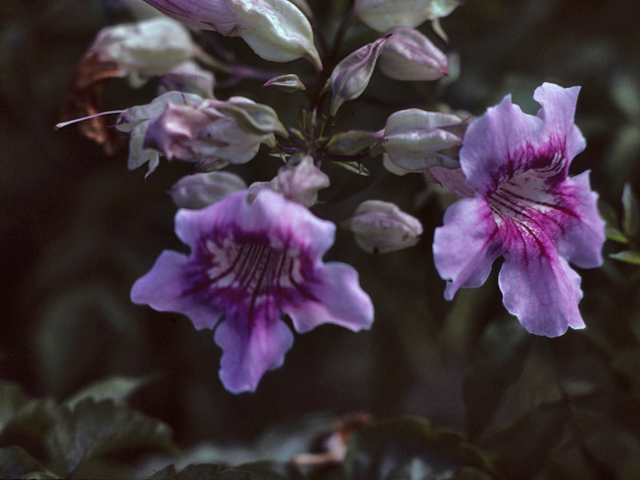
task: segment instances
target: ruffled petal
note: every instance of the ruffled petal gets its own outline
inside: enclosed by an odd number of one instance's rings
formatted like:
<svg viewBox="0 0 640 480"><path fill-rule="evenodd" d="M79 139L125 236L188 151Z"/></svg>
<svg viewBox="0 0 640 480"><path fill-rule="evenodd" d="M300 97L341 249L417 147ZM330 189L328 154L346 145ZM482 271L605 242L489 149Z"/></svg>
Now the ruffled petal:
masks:
<svg viewBox="0 0 640 480"><path fill-rule="evenodd" d="M277 193L264 189L250 202L247 189L227 196L219 202L200 210L179 210L176 216L176 234L186 244L194 248L203 237L209 237L213 230L227 229L232 227L246 233L266 234L273 242L291 240L292 245L313 257L323 255L335 241L335 225L331 222L319 219L312 214L303 206L287 200Z"/></svg>
<svg viewBox="0 0 640 480"><path fill-rule="evenodd" d="M137 304L147 304L156 311L181 313L189 317L197 329L208 328L214 328L222 313L206 302L202 302L185 290L191 286L188 277L188 258L184 255L174 251L167 251L162 252L149 272L135 282L131 291L131 300Z"/></svg>
<svg viewBox="0 0 640 480"><path fill-rule="evenodd" d="M574 122L575 111L580 87L563 88L557 85L549 83L545 83L535 90L533 97L542 107L537 113L537 117L542 118L546 136L551 136L555 134L564 134L565 139L565 155L566 159L565 168L565 175L571 161L576 155L584 150L586 146L586 141Z"/></svg>
<svg viewBox="0 0 640 480"><path fill-rule="evenodd" d="M568 327L579 329L585 326L578 308L578 303L582 297L580 286L580 276L570 268L565 259L559 257L553 248L542 248L531 236L523 243L523 248L516 252L505 254L505 261L499 274L499 285L503 295L503 302L508 311L517 317L521 323L530 333L552 337L564 334Z"/></svg>
<svg viewBox="0 0 640 480"><path fill-rule="evenodd" d="M359 284L357 271L349 265L333 262L324 265L318 273L319 280L307 286L310 297L301 302L293 302L283 307L283 311L291 317L295 329L300 333L304 333L324 323L336 324L354 331L370 328L373 321L373 305L371 299L362 289Z"/></svg>
<svg viewBox="0 0 640 480"><path fill-rule="evenodd" d="M567 179L554 189L556 197L562 197L574 215L565 222L562 233L556 241L559 255L580 268L593 268L602 265L602 247L605 240L604 229L604 220L600 217L597 207L598 194L591 190L589 179L589 170L577 176Z"/></svg>
<svg viewBox="0 0 640 480"><path fill-rule="evenodd" d="M535 98L543 104L536 117L524 114L518 106L512 104L510 96L506 96L500 104L488 109L486 113L471 123L465 135L464 143L460 153L460 163L467 177L467 185L485 197L518 174L533 169L545 174L549 183L557 183L565 178L569 162L573 156L584 148L584 140L578 129L573 123L578 87L564 89L555 85L546 84L536 90Z"/></svg>
<svg viewBox="0 0 640 480"><path fill-rule="evenodd" d="M460 287L468 288L477 287L483 284L490 272L493 261L506 251L502 241L502 235L496 224L491 208L485 200L476 198L472 199L466 198L461 200L449 207L444 217L444 226L437 228L435 232L433 247L435 265L441 277L447 281L447 286L445 292L445 298L450 301Z"/></svg>
<svg viewBox="0 0 640 480"><path fill-rule="evenodd" d="M293 335L289 328L276 316L267 315L268 309L257 311L251 322L244 318L238 318L230 315L216 330L214 340L223 350L219 374L220 378L226 389L234 393L240 393L246 391L255 391L262 376L267 370L278 368L283 363L285 354L291 347L293 343Z"/></svg>

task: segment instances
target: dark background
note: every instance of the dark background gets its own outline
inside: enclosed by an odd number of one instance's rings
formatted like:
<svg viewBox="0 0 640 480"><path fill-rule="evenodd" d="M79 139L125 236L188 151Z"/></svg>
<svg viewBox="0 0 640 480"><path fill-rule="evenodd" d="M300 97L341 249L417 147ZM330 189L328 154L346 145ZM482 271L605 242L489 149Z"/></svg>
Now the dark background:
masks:
<svg viewBox="0 0 640 480"><path fill-rule="evenodd" d="M126 171L126 149L109 158L73 126L56 131L71 74L100 27L132 19L117 4L91 0L2 0L0 7L0 254L0 377L17 381L32 395L63 399L91 381L116 373L130 375L154 374L154 381L130 399L135 407L172 425L179 445L188 446L205 440L217 443L249 441L269 427L318 411L339 415L359 409L381 417L410 413L427 416L435 425L464 431L463 377L473 363L481 334L490 322L511 322L503 309L494 271L482 289L461 291L451 305L443 300L444 282L437 276L431 256L432 229L441 224L443 207L451 198L426 188L422 176L393 177L380 168L380 159L370 161L371 180L330 172L340 191L359 195L316 210L320 216L344 221L363 198L380 198L396 202L424 222L424 239L411 250L375 257L357 250L348 232L341 231L328 259L350 263L360 271L362 287L373 297L377 318L371 331L355 334L327 325L297 339L282 368L265 375L256 393L235 396L223 390L217 375L220 352L209 331L195 331L187 318L131 304L128 297L132 282L150 268L157 255L166 247L186 251L173 234L174 207L165 191L193 166L163 161L159 169L145 181L144 170ZM382 129L387 115L410 104L429 109L436 100L478 115L510 92L528 114L537 111L531 92L544 81L582 86L576 120L587 139L587 150L576 158L570 171L578 173L591 168L592 186L619 215L624 182L637 186L640 149L640 5L637 1L501 0L469 0L441 22L451 41L439 46L460 56L460 77L437 85L392 82L376 72L366 95L342 108L338 128ZM589 329L620 351L637 347L640 332L636 267L607 260L603 268L584 272L581 310ZM215 92L221 99L237 93L274 106L286 121L292 121L302 98L262 91L258 84L249 82ZM122 80L114 80L103 94L107 110L148 102L154 95L154 82L136 92ZM250 180L269 180L279 164L263 156L236 170ZM272 65L258 59L237 39L221 41L249 63L286 72L289 65ZM330 24L348 8L346 2L326 0L317 16ZM358 47L376 36L362 25L346 41ZM621 246L608 243L605 252L619 251ZM304 61L297 61L290 69L305 70ZM428 23L420 28L437 41ZM573 342L572 331L561 342Z"/></svg>

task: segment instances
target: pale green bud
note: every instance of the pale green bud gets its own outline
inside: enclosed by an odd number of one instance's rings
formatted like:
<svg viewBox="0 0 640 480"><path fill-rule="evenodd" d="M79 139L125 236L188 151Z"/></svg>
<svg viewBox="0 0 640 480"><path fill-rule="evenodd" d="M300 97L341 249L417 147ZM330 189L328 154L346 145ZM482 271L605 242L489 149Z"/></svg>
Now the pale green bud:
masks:
<svg viewBox="0 0 640 480"><path fill-rule="evenodd" d="M392 35L386 43L380 56L379 67L383 74L395 80L408 81L429 81L438 79L447 74L447 57L425 36L415 29L404 27L396 27L389 30Z"/></svg>
<svg viewBox="0 0 640 480"><path fill-rule="evenodd" d="M385 36L354 51L340 62L333 71L330 79L330 83L333 94L330 110L330 115L335 115L339 108L345 101L352 100L360 96L364 91L368 84L374 69L377 60L388 37L389 36Z"/></svg>
<svg viewBox="0 0 640 480"><path fill-rule="evenodd" d="M174 184L169 192L173 201L179 208L196 209L203 208L220 200L230 194L236 191L242 190L247 188L246 184L242 178L235 174L228 172L221 172L215 171L207 173L198 173L184 177Z"/></svg>
<svg viewBox="0 0 640 480"><path fill-rule="evenodd" d="M348 225L354 234L355 241L361 248L370 253L385 253L400 250L414 245L418 242L423 230L422 226L419 220L399 209L395 204L377 200L369 200L362 203L356 210Z"/></svg>

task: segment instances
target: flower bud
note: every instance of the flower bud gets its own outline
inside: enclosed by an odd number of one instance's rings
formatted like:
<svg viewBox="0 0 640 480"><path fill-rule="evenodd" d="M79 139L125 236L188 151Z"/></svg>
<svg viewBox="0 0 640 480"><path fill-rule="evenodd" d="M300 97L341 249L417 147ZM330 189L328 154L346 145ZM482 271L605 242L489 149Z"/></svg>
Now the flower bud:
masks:
<svg viewBox="0 0 640 480"><path fill-rule="evenodd" d="M380 32L384 32L393 27L402 26L413 28L421 24L430 17L433 13L430 6L433 0L356 0L355 5L355 11L359 18L368 26Z"/></svg>
<svg viewBox="0 0 640 480"><path fill-rule="evenodd" d="M353 52L341 61L336 67L332 73L330 80L331 88L333 92L333 96L330 109L330 114L334 116L342 104L346 101L354 99L360 96L364 91L369 82L377 60L388 37L389 36L385 36L375 41L364 46Z"/></svg>
<svg viewBox="0 0 640 480"><path fill-rule="evenodd" d="M370 200L362 203L356 210L354 215L349 222L349 226L354 234L356 243L363 249L370 253L385 253L400 250L414 245L418 242L423 230L420 221L399 209L395 204L376 200Z"/></svg>
<svg viewBox="0 0 640 480"><path fill-rule="evenodd" d="M207 173L198 173L184 177L174 184L168 193L170 194L173 201L179 208L196 209L201 209L220 200L230 194L236 191L242 190L247 188L246 184L242 178L235 174L228 172L221 172L216 171Z"/></svg>
<svg viewBox="0 0 640 480"><path fill-rule="evenodd" d="M389 117L387 121L384 136L386 142L382 145L391 162L402 169L412 171L420 171L437 165L455 169L459 166L459 162L448 155L446 150L460 146L463 138L444 128L448 128L455 131L459 125L465 123L457 115L423 111L418 109L409 109L396 112Z"/></svg>
<svg viewBox="0 0 640 480"><path fill-rule="evenodd" d="M301 57L308 58L319 71L322 67L320 59L313 43L313 34L309 22L302 12L292 3L287 0L181 0L179 7L174 0L144 0L165 14L190 26L206 30L213 30L227 36L241 36L256 54L267 60L279 62L291 61Z"/></svg>
<svg viewBox="0 0 640 480"><path fill-rule="evenodd" d="M152 148L161 152L170 160L174 159L197 162L202 159L212 158L225 160L235 164L246 163L256 155L260 144L267 141L279 124L274 111L268 107L256 104L250 100L242 97L235 97L226 102L207 100L198 105L180 105L169 102L161 115L150 122L143 144L144 148ZM269 109L272 113L272 118L266 113Z"/></svg>
<svg viewBox="0 0 640 480"><path fill-rule="evenodd" d="M418 31L407 27L396 27L389 30L392 35L386 43L380 56L379 63L380 70L388 77L396 80L411 81L429 81L438 79L447 74L446 70L447 64L447 58L428 38Z"/></svg>
<svg viewBox="0 0 640 480"><path fill-rule="evenodd" d="M90 49L90 53L95 51L102 62L115 62L118 66L128 77L130 83L136 87L143 85L148 77L165 73L180 64L194 57L194 47L193 42L186 28L173 20L165 18L155 18L132 24L122 24L104 28L98 34Z"/></svg>

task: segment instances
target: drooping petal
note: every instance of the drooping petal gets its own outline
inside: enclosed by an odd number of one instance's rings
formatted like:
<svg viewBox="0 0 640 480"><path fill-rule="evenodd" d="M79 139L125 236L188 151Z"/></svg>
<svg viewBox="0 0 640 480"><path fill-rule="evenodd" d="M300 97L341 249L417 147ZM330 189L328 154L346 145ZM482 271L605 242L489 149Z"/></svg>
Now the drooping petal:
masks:
<svg viewBox="0 0 640 480"><path fill-rule="evenodd" d="M568 327L576 329L585 327L577 305L582 297L580 286L580 276L570 268L566 260L558 256L554 246L541 235L527 235L520 231L522 241L516 251L505 254L505 261L499 273L499 285L503 295L503 302L508 311L517 317L523 326L531 333L553 337L564 334Z"/></svg>
<svg viewBox="0 0 640 480"><path fill-rule="evenodd" d="M265 310L258 311L250 323L244 318L229 316L220 324L215 333L215 342L222 348L223 352L221 359L220 378L227 390L236 393L255 390L263 374L268 370L274 369L282 365L285 353L290 349L293 343L293 336L290 330L277 316L273 317L267 316Z"/></svg>
<svg viewBox="0 0 640 480"><path fill-rule="evenodd" d="M359 286L358 275L357 271L349 265L332 262L324 265L318 275L319 281L309 286L309 292L313 299L309 298L304 302L297 302L289 304L283 309L291 318L296 331L303 334L321 324L332 323L356 331L369 328L373 321L373 305L370 298Z"/></svg>
<svg viewBox="0 0 640 480"><path fill-rule="evenodd" d="M506 96L500 104L488 109L486 113L471 123L466 133L463 146L460 152L460 163L468 179L467 185L485 196L495 191L498 187L526 170L535 169L545 173L551 183L565 179L568 165L573 155L582 149L584 145L581 134L573 122L578 86L566 90L554 85L546 84L536 90L536 99L542 103L542 107L536 116L527 115L516 105L512 104L510 96Z"/></svg>
<svg viewBox="0 0 640 480"><path fill-rule="evenodd" d="M163 251L150 271L134 283L131 292L131 300L137 304L146 304L158 311L182 313L190 318L197 329L214 328L222 312L216 309L208 303L200 301L192 296L187 290L190 284L186 279L188 272L188 265L189 261L187 256L174 251Z"/></svg>
<svg viewBox="0 0 640 480"><path fill-rule="evenodd" d="M460 287L469 288L477 287L483 284L490 272L493 261L503 253L505 249L502 243L502 236L496 224L490 207L484 200L475 198L466 198L457 202L448 208L444 218L444 226L440 227L435 230L433 250L435 264L441 278L447 280L447 286L445 292L445 298L450 301Z"/></svg>

